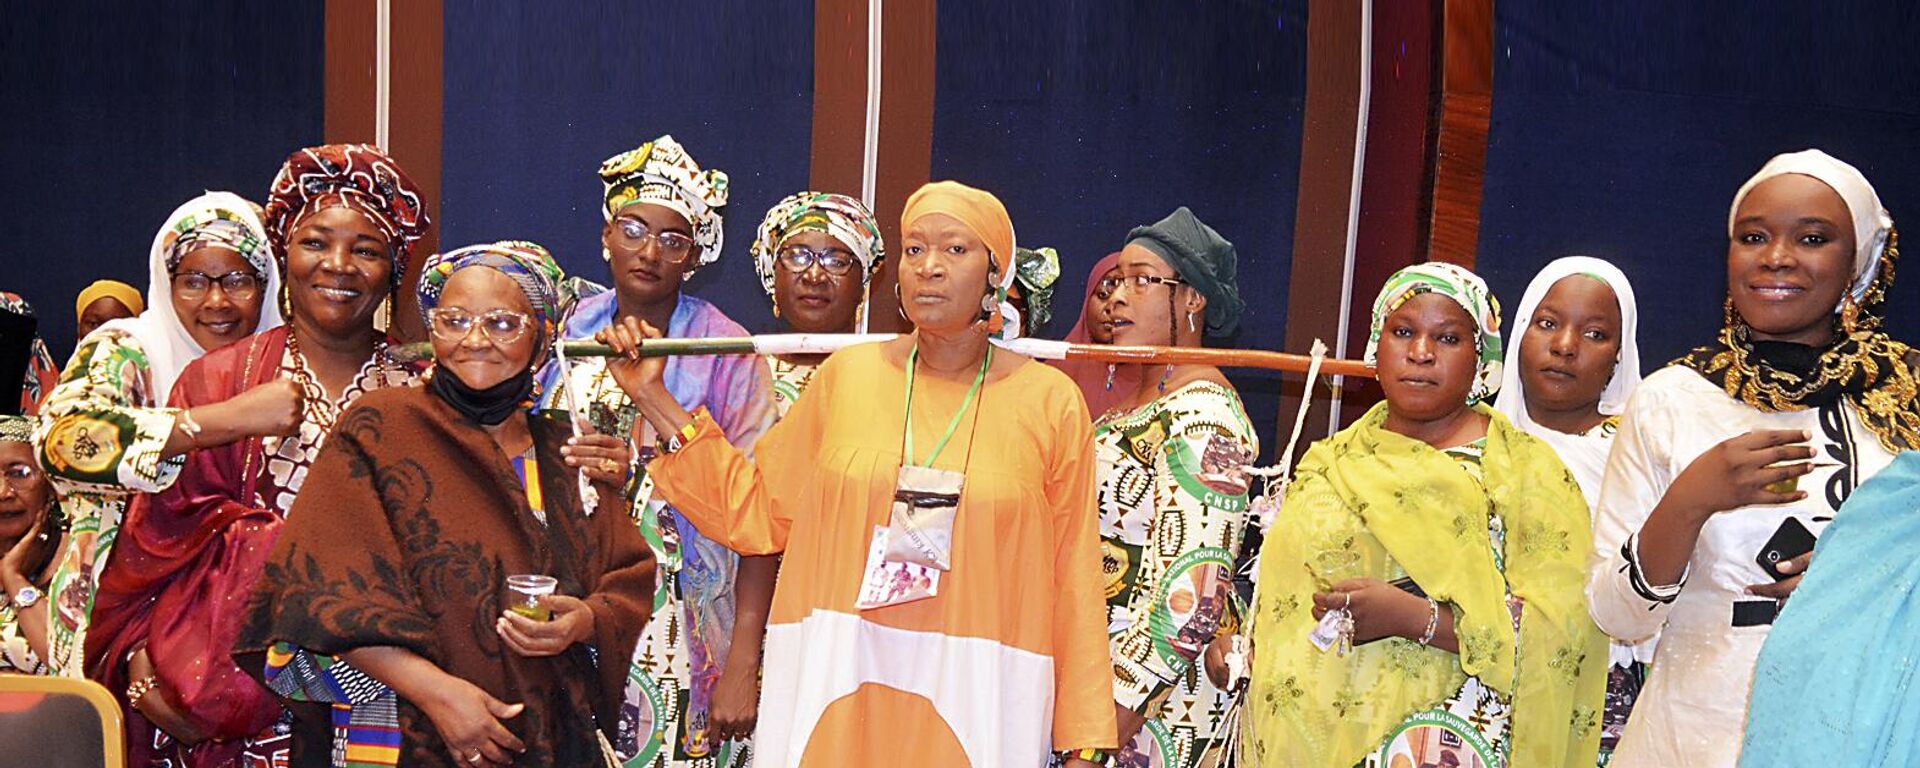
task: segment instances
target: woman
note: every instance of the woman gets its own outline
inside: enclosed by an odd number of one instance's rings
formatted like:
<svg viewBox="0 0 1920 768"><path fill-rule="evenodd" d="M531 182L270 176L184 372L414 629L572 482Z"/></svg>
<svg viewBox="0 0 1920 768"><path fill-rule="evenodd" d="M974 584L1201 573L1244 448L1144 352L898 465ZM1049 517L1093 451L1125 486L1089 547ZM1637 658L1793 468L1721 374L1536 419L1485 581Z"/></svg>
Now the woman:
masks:
<svg viewBox="0 0 1920 768"><path fill-rule="evenodd" d="M725 433L706 412L687 414L662 381L660 360L628 355L611 370L667 445L650 470L660 492L706 532L744 554L785 553L770 618L761 717L753 740L758 765L895 765L904 757L922 765L1033 766L1050 750L1116 747L1108 661L1103 644L1089 421L1069 382L1056 372L1011 354L993 353L987 339L1012 276L1013 228L1003 206L992 195L951 181L922 186L904 206L901 281L905 312L917 330L894 340L844 349L823 362L805 397L763 438L754 461L727 443ZM598 336L623 352L659 332L631 318Z"/></svg>
<svg viewBox="0 0 1920 768"><path fill-rule="evenodd" d="M1072 343L1113 344L1113 332L1107 312L1107 302L1120 284L1119 252L1105 256L1094 265L1088 276L1081 315L1064 340ZM1097 417L1106 413L1137 388L1139 371L1137 366L1121 366L1084 361L1063 361L1047 363L1068 374L1079 388L1090 414Z"/></svg>
<svg viewBox="0 0 1920 768"><path fill-rule="evenodd" d="M744 763L746 745L719 738L710 722L715 694L727 665L757 649L763 632L750 614L746 622L736 621L738 556L704 536L655 494L645 473L636 471L633 520L661 562L655 611L634 652L616 748L632 765L656 768L726 768ZM728 180L725 172L701 167L668 135L603 162L603 253L611 272L613 290L581 300L562 325L563 338L584 340L628 316L642 319L676 337L739 337L748 332L713 305L681 290L687 276L720 258ZM676 357L667 363L666 377L673 392L691 407L707 407L739 447L747 450L774 419L772 388L765 366L752 356ZM612 378L604 357L546 367L540 377L544 410L574 410L600 433L625 436L639 420L637 408ZM771 561L753 567L756 582L773 578ZM651 438L641 441L640 469L651 459ZM728 690L737 695L751 677L734 676ZM737 720L726 725L729 737L743 730ZM739 717L742 703L735 698L732 714Z"/></svg>
<svg viewBox="0 0 1920 768"><path fill-rule="evenodd" d="M9 408L4 413L32 416L40 413L40 405L54 385L61 371L37 332L32 332L25 341L26 349L17 352L25 357L25 363L22 387L17 410ZM26 328L37 327L33 309L23 298L16 294L0 291L0 313L11 315L7 330L11 332L16 324Z"/></svg>
<svg viewBox="0 0 1920 768"><path fill-rule="evenodd" d="M1367 766L1434 763L1450 755L1459 765L1584 768L1595 765L1607 658L1604 638L1586 615L1581 593L1588 518L1577 484L1549 446L1519 430L1484 402L1497 388L1502 369L1498 306L1479 277L1454 265L1425 262L1391 276L1374 304L1366 361L1375 367L1386 398L1353 425L1309 448L1262 548L1253 631L1256 653L1247 714L1252 753L1258 765Z"/></svg>
<svg viewBox="0 0 1920 768"><path fill-rule="evenodd" d="M751 249L759 275L773 305L773 314L793 333L851 334L864 325L867 290L885 255L879 227L864 204L857 199L833 193L800 192L781 200L764 217ZM716 739L750 740L757 721L763 644L779 556L749 556L741 558L736 590L734 641L713 694L711 720ZM766 355L776 413L783 417L801 397L826 354Z"/></svg>
<svg viewBox="0 0 1920 768"><path fill-rule="evenodd" d="M871 211L857 199L843 195L810 191L789 196L770 209L760 226L751 249L762 284L773 303L773 313L790 332L828 334L855 333L864 329L867 290L884 259L884 243ZM777 414L784 417L802 393L826 355L777 355L767 357ZM860 267L855 280L853 266Z"/></svg>
<svg viewBox="0 0 1920 768"><path fill-rule="evenodd" d="M0 587L6 590L0 600L0 673L42 674L46 672L48 611L45 593L65 527L53 489L35 460L32 438L35 418L8 415L0 417L0 552Z"/></svg>
<svg viewBox="0 0 1920 768"><path fill-rule="evenodd" d="M133 496L163 491L176 481L189 451L259 435L279 434L291 423L299 405L297 392L282 384L261 386L223 403L211 403L186 411L165 407L182 369L207 351L282 324L280 310L270 301L280 288L280 274L256 205L229 192L208 192L179 206L158 230L149 251L149 311L136 318L111 321L85 337L47 401L38 441L42 463L60 496L71 531L52 581L51 668L69 677L85 676L84 654L96 589Z"/></svg>
<svg viewBox="0 0 1920 768"><path fill-rule="evenodd" d="M1549 445L1575 477L1591 510L1597 503L1606 464L1628 397L1641 380L1637 344L1637 306L1630 282L1612 263L1590 257L1574 256L1557 259L1544 267L1528 286L1516 314L1519 336L1507 352L1502 385L1493 405L1517 427ZM1652 637L1638 644L1611 643L1607 694L1600 749L1602 765L1610 759L1643 683L1657 643Z"/></svg>
<svg viewBox="0 0 1920 768"><path fill-rule="evenodd" d="M239 654L309 653L337 655L397 694L398 737L391 754L410 765L599 765L618 716L625 665L597 661L623 658L636 640L649 610L653 559L619 502L627 458L623 440L602 434L571 438L567 422L529 414L535 371L545 356L563 306L560 270L545 250L530 242L501 242L437 255L424 266L419 299L437 359L427 384L369 392L345 412L310 476L327 493L302 494L268 560L236 647ZM552 618L543 622L512 612L507 577L521 574L551 575L558 587L537 602ZM600 492L598 509L583 508L573 471L579 457Z"/></svg>
<svg viewBox="0 0 1920 768"><path fill-rule="evenodd" d="M141 314L145 306L137 288L117 280L101 279L90 284L77 295L76 302L77 338L84 338L102 325L112 320L134 318Z"/></svg>
<svg viewBox="0 0 1920 768"><path fill-rule="evenodd" d="M131 765L170 759L187 766L219 766L237 759L288 760L293 739L277 702L230 659L245 603L284 518L341 411L364 392L411 383L417 372L386 357L387 339L373 321L404 272L409 248L428 228L418 189L392 160L370 145L329 145L298 150L287 159L271 187L263 221L287 282L281 299L288 309L288 323L212 351L189 364L177 380L169 405L190 410L225 401L263 385L291 386L300 405L281 430L192 451L173 486L133 504L101 581L86 653L89 676L127 695ZM324 751L324 725L313 738Z"/></svg>
<svg viewBox="0 0 1920 768"><path fill-rule="evenodd" d="M1249 465L1258 454L1257 438L1231 383L1212 365L1127 365L1138 385L1116 410L1095 420L1094 440L1111 654L1121 745L1116 764L1190 768L1219 761L1225 737L1221 720L1230 702L1195 666L1197 656L1223 624L1230 633L1239 617L1230 586L1246 520ZM1183 207L1153 225L1133 228L1118 260L1119 285L1106 304L1116 344L1197 346L1232 333L1244 308L1237 289L1237 259L1233 245Z"/></svg>
<svg viewBox="0 0 1920 768"><path fill-rule="evenodd" d="M1732 766L1737 761L1755 660L1780 607L1807 568L1814 539L1856 488L1920 441L1920 407L1911 350L1878 330L1886 291L1892 279L1892 223L1870 184L1856 169L1815 149L1775 157L1735 193L1728 220L1726 324L1714 346L1703 347L1647 377L1629 401L1609 463L1596 517L1589 600L1594 618L1607 633L1626 642L1661 636L1656 661L1613 758L1615 766Z"/></svg>

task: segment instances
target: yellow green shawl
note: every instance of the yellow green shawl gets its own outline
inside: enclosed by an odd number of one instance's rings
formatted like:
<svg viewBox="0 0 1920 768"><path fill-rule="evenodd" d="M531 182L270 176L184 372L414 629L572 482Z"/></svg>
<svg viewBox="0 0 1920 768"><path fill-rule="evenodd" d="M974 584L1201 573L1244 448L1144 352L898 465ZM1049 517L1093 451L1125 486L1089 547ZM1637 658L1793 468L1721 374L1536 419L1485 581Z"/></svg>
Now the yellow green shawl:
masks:
<svg viewBox="0 0 1920 768"><path fill-rule="evenodd" d="M1387 406L1383 401L1357 423L1312 447L1304 457L1262 550L1253 630L1256 664L1245 715L1253 764L1345 768L1356 765L1412 713L1436 706L1458 691L1469 673L1513 703L1509 766L1589 768L1595 764L1608 658L1606 638L1590 621L1583 594L1590 534L1587 505L1576 483L1549 446L1522 432L1484 403L1473 407L1490 419L1483 461L1485 490L1453 459L1423 442L1384 429ZM1348 578L1395 579L1406 575L1454 611L1461 652L1457 655L1394 637L1357 647L1345 657L1317 650L1307 639L1313 625L1311 594ZM1495 567L1488 530L1489 512L1497 509L1506 527L1505 574ZM1505 600L1507 589L1525 601L1517 639Z"/></svg>

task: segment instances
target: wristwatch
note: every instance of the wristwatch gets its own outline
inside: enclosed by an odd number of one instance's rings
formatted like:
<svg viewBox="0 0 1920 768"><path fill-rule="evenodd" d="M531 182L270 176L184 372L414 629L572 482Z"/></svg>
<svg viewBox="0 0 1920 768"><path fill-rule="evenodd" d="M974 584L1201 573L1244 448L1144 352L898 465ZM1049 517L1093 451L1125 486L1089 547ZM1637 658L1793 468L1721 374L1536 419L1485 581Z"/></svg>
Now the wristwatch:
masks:
<svg viewBox="0 0 1920 768"><path fill-rule="evenodd" d="M43 592L30 585L19 589L12 598L12 603L16 608L23 609L31 607L43 598Z"/></svg>

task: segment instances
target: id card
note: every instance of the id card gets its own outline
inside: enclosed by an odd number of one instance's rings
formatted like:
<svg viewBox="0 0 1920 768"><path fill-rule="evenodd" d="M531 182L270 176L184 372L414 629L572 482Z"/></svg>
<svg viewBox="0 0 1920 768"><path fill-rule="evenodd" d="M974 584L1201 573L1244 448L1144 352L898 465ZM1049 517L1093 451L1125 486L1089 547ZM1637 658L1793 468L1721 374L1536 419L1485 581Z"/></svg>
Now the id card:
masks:
<svg viewBox="0 0 1920 768"><path fill-rule="evenodd" d="M904 563L942 571L950 570L953 526L965 477L961 472L909 465L900 468L891 510L891 517L886 542L885 559L890 562Z"/></svg>
<svg viewBox="0 0 1920 768"><path fill-rule="evenodd" d="M901 604L936 596L941 575L939 570L908 562L891 560L886 556L890 535L889 527L875 526L856 607L863 610Z"/></svg>

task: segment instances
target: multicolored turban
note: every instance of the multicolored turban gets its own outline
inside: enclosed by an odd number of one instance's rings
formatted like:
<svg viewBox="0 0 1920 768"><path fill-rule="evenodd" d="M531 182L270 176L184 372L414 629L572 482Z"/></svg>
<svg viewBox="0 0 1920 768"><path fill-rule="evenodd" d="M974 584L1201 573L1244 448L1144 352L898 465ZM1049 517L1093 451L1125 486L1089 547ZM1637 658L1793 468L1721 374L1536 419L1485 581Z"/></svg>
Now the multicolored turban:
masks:
<svg viewBox="0 0 1920 768"><path fill-rule="evenodd" d="M394 263L391 278L396 288L403 279L410 246L425 235L431 223L421 191L393 160L376 147L368 144L340 144L303 148L288 157L271 186L264 216L268 234L284 266L286 255L286 239L298 221L316 211L341 206L365 215L391 244Z"/></svg>
<svg viewBox="0 0 1920 768"><path fill-rule="evenodd" d="M1493 397L1499 391L1504 366L1499 304L1482 278L1468 270L1453 264L1441 262L1427 262L1406 267L1389 277L1373 305L1369 339L1365 349L1364 362L1370 367L1377 367L1379 345L1386 317L1415 296L1427 293L1439 293L1462 307L1475 324L1475 345L1478 356L1474 381L1467 399L1469 405Z"/></svg>
<svg viewBox="0 0 1920 768"><path fill-rule="evenodd" d="M605 160L599 171L604 189L604 218L609 221L622 209L635 203L652 203L670 209L684 217L693 229L692 237L701 250L697 263L688 267L687 274L718 259L723 245L723 211L728 199L729 180L727 174L718 170L703 170L669 134ZM603 259L612 256L603 249Z"/></svg>
<svg viewBox="0 0 1920 768"><path fill-rule="evenodd" d="M755 261L755 266L767 294L773 297L778 248L785 239L795 233L809 230L824 232L847 248L860 261L863 285L867 284L884 260L884 243L873 214L861 200L841 194L807 191L786 197L769 210L758 229L756 239L750 249Z"/></svg>
<svg viewBox="0 0 1920 768"><path fill-rule="evenodd" d="M432 256L422 268L417 294L423 322L428 322L427 313L438 306L447 281L458 270L477 266L493 268L508 277L519 287L533 309L535 325L541 332L533 365L535 369L544 362L550 350L549 342L557 337L557 324L572 303L573 292L561 268L545 248L533 242L508 240L464 247Z"/></svg>

